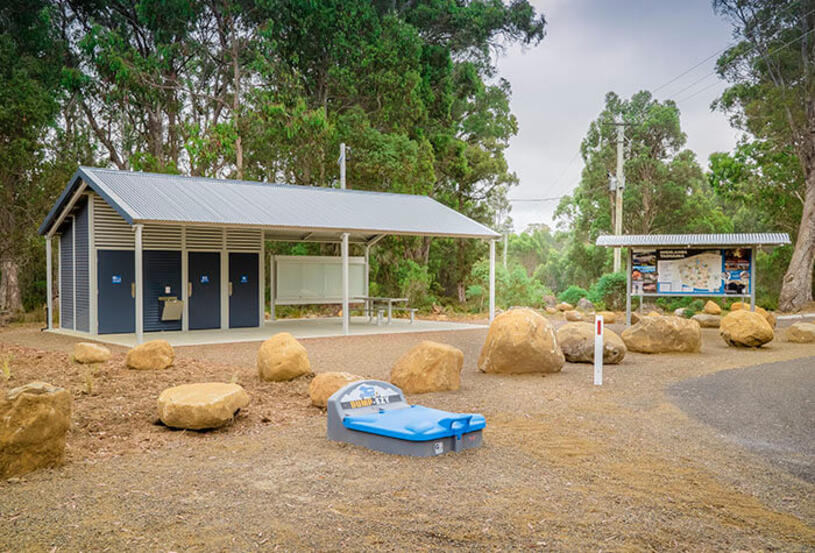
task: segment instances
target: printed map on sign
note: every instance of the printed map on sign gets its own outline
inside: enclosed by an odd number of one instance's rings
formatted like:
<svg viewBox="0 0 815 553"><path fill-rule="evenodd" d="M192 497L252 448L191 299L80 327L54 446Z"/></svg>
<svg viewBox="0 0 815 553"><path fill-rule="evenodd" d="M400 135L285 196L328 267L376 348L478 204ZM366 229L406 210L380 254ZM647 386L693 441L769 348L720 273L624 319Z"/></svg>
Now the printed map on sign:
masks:
<svg viewBox="0 0 815 553"><path fill-rule="evenodd" d="M707 252L680 259L658 261L658 279L660 292L691 292L695 291L712 292L720 291L722 284L722 256L718 253Z"/></svg>

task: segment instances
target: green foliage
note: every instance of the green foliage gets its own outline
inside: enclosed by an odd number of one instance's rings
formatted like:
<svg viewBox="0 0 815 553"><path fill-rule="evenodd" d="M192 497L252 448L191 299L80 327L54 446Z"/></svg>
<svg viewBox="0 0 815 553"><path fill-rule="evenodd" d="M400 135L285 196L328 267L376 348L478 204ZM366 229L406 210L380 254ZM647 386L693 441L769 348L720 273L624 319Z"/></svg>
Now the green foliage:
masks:
<svg viewBox="0 0 815 553"><path fill-rule="evenodd" d="M621 310L625 309L626 288L627 279L625 273L609 273L603 275L590 287L587 297L596 307L600 307L610 310Z"/></svg>
<svg viewBox="0 0 815 553"><path fill-rule="evenodd" d="M571 285L558 295L558 300L574 305L581 299L588 296L588 291L581 287L576 285Z"/></svg>
<svg viewBox="0 0 815 553"><path fill-rule="evenodd" d="M429 272L427 266L420 265L409 259L404 259L397 266L396 272L397 284L399 288L400 295L408 298L409 304L414 307L420 308L427 307L432 304L434 300L433 296L429 293L433 278Z"/></svg>
<svg viewBox="0 0 815 553"><path fill-rule="evenodd" d="M541 305L543 296L549 292L540 282L529 276L522 265L513 265L506 269L499 264L496 268L496 305L503 310L515 306L528 306L537 307ZM467 299L478 303L472 306L477 311L482 311L488 299L489 285L489 259L482 259L475 263L471 272L469 279L471 283L467 289Z"/></svg>

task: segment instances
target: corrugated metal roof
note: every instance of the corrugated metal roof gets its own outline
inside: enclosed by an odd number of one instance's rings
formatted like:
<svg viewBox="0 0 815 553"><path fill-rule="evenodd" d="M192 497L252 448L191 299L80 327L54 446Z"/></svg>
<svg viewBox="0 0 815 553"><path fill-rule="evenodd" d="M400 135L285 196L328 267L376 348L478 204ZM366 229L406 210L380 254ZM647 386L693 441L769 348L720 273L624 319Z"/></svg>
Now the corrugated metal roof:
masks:
<svg viewBox="0 0 815 553"><path fill-rule="evenodd" d="M613 247L661 246L676 247L703 246L739 246L762 245L781 245L791 243L788 233L732 233L730 234L681 234L651 235L602 235L597 238L595 245Z"/></svg>
<svg viewBox="0 0 815 553"><path fill-rule="evenodd" d="M426 196L337 189L218 179L81 167L39 230L44 234L58 215L80 178L116 209L129 223L146 222L162 222L219 225L242 225L284 230L350 232L358 235L395 234L481 238L496 238L501 236L487 227Z"/></svg>

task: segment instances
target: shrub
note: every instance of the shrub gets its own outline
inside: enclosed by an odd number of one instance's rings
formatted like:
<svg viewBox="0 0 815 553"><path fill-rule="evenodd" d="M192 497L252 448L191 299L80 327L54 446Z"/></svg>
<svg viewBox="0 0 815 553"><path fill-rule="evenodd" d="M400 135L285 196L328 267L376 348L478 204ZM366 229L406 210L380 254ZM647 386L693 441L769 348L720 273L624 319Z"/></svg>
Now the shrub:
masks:
<svg viewBox="0 0 815 553"><path fill-rule="evenodd" d="M569 287L558 295L558 301L569 303L575 306L579 300L583 298L588 296L588 291L578 286L574 285L570 285Z"/></svg>
<svg viewBox="0 0 815 553"><path fill-rule="evenodd" d="M588 297L596 306L611 310L621 310L625 309L626 288L627 281L625 273L608 273L601 276L599 280L592 285L588 293Z"/></svg>
<svg viewBox="0 0 815 553"><path fill-rule="evenodd" d="M396 272L397 282L401 296L408 297L409 305L419 308L426 307L434 302L434 297L429 293L432 281L432 276L429 272L427 266L421 265L409 259L405 259L399 262Z"/></svg>

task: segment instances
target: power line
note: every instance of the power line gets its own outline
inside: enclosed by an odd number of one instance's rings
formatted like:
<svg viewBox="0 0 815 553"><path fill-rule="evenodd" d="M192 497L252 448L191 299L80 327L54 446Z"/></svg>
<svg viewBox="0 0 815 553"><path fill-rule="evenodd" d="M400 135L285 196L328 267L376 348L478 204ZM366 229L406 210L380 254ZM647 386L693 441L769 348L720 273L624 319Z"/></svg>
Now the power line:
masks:
<svg viewBox="0 0 815 553"><path fill-rule="evenodd" d="M684 76L690 73L721 53L734 46L736 44L732 43L727 46L713 53L704 59L651 91L654 93L675 82ZM716 75L716 70L704 75L689 85L672 95L677 96L708 78L712 75ZM770 53L768 55L804 37L808 33L804 33L799 37L787 43ZM803 15L804 18L815 12L815 7ZM781 10L791 14L791 9L795 6L790 6ZM753 50L758 46L754 44L748 48L747 53ZM712 87L709 86L702 90L705 90Z"/></svg>
<svg viewBox="0 0 815 553"><path fill-rule="evenodd" d="M561 195L563 196L540 198L511 198L507 201L514 202L539 202L559 200L567 195Z"/></svg>

